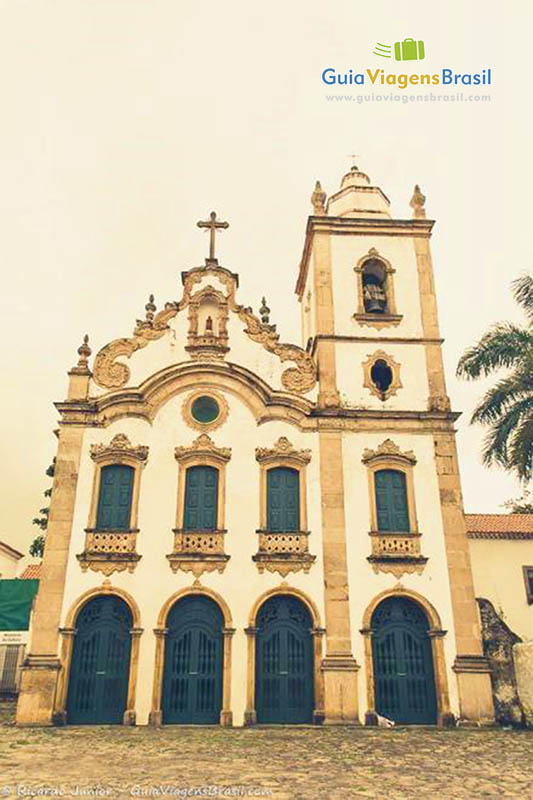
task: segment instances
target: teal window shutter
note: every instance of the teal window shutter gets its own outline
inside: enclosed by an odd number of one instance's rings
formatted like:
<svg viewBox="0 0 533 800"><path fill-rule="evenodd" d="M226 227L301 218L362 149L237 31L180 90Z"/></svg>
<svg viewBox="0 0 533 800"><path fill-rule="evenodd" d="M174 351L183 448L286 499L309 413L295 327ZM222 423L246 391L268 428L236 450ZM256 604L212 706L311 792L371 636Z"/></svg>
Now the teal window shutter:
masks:
<svg viewBox="0 0 533 800"><path fill-rule="evenodd" d="M100 530L126 530L130 528L134 472L132 467L124 465L110 465L102 468L101 475L96 527Z"/></svg>
<svg viewBox="0 0 533 800"><path fill-rule="evenodd" d="M217 530L218 485L218 471L215 467L203 466L195 466L187 469L186 476L184 521L183 528L189 530Z"/></svg>
<svg viewBox="0 0 533 800"><path fill-rule="evenodd" d="M298 470L282 467L278 467L268 470L267 475L267 531L298 531L300 527L299 510L300 501L299 496L299 474Z"/></svg>
<svg viewBox="0 0 533 800"><path fill-rule="evenodd" d="M407 497L406 478L405 473L397 470L380 470L375 473L375 490L378 531L409 532L410 528Z"/></svg>

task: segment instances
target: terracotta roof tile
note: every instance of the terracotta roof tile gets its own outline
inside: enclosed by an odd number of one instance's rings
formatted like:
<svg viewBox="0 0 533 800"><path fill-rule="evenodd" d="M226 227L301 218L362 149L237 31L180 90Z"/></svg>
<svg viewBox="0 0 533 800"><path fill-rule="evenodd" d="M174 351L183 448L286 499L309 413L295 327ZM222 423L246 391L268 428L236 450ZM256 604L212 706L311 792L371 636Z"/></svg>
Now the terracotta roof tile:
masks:
<svg viewBox="0 0 533 800"><path fill-rule="evenodd" d="M37 563L35 564L31 564L27 566L19 577L19 579L29 580L30 579L40 579L41 573L41 563Z"/></svg>
<svg viewBox="0 0 533 800"><path fill-rule="evenodd" d="M509 514L465 514L467 530L471 538L483 538L483 534L488 538L496 538L500 537L505 538L533 538L533 514Z"/></svg>

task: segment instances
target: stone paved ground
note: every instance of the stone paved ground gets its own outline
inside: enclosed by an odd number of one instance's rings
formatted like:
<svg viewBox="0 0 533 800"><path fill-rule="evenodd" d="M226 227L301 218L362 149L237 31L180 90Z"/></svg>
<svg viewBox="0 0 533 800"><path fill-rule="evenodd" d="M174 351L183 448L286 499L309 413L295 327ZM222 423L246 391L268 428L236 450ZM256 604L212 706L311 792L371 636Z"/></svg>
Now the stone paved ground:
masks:
<svg viewBox="0 0 533 800"><path fill-rule="evenodd" d="M94 797L94 787L106 787L104 797L184 797L186 788L199 790L188 797L270 797L276 800L345 800L358 797L396 800L407 798L490 798L494 797L533 798L533 732L494 730L399 728L389 730L362 728L267 727L251 729L223 729L212 727L168 727L163 729L108 727L104 726L38 729L16 728L6 712L0 727L0 796L43 796L44 791L63 792L63 797Z"/></svg>

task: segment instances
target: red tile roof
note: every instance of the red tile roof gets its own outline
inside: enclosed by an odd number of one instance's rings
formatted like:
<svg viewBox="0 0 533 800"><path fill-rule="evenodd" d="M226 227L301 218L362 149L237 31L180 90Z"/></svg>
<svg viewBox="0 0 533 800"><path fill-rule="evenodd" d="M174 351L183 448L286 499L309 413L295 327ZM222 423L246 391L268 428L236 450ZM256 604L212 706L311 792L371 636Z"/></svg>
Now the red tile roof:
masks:
<svg viewBox="0 0 533 800"><path fill-rule="evenodd" d="M26 579L24 580L33 579L40 579L41 573L41 563L37 563L35 564L31 564L27 566L19 577L21 579Z"/></svg>
<svg viewBox="0 0 533 800"><path fill-rule="evenodd" d="M533 514L465 514L467 530L469 538L507 538L526 539L533 538Z"/></svg>

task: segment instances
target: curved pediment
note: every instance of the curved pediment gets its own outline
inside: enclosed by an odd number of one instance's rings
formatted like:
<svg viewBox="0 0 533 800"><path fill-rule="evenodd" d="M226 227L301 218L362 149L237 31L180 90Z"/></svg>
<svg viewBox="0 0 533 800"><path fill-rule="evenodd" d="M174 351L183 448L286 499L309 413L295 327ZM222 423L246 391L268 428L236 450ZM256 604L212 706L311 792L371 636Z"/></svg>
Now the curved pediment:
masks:
<svg viewBox="0 0 533 800"><path fill-rule="evenodd" d="M170 334L173 320L187 311L187 331L180 336L185 338L184 348L191 360L215 363L223 361L234 345L228 332L228 327L260 346L280 362L292 362L293 366L283 370L280 375L281 385L285 391L302 395L313 389L316 383L316 365L310 354L296 345L281 342L275 326L259 319L250 308L237 303L235 297L238 281L237 276L224 268L213 264L192 269L182 275L184 288L182 299L178 302L167 302L162 310L157 313L152 296L147 306L146 319L137 321L132 337L117 339L104 346L95 357L92 380L100 387L106 389L118 389L127 385L131 377L131 369L121 358L130 359L138 351ZM233 323L229 324L234 318L240 323L237 329Z"/></svg>

